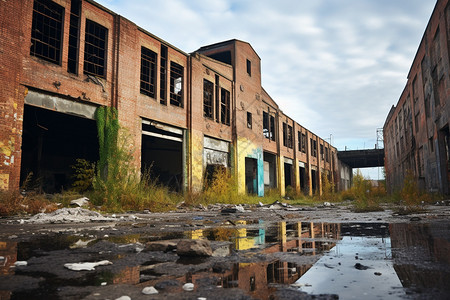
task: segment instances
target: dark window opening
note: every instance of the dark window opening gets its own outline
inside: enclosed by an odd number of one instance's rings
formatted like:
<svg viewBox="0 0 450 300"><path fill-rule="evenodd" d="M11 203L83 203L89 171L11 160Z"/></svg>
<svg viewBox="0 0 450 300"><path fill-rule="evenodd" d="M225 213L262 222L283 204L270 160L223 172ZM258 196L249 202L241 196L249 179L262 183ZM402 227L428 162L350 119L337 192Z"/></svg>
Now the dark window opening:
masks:
<svg viewBox="0 0 450 300"><path fill-rule="evenodd" d="M325 148L325 161L328 162L329 162L329 150L326 146Z"/></svg>
<svg viewBox="0 0 450 300"><path fill-rule="evenodd" d="M324 159L324 146L322 145L320 145L320 156L323 161Z"/></svg>
<svg viewBox="0 0 450 300"><path fill-rule="evenodd" d="M306 194L307 194L306 183L306 171L305 167L299 167L300 184L300 188L303 193Z"/></svg>
<svg viewBox="0 0 450 300"><path fill-rule="evenodd" d="M231 57L231 52L229 51L224 51L226 52L213 53L215 54L208 55L208 57L230 65L232 64Z"/></svg>
<svg viewBox="0 0 450 300"><path fill-rule="evenodd" d="M301 137L301 133L299 130L297 139L298 145L298 151L301 151L301 144L302 140Z"/></svg>
<svg viewBox="0 0 450 300"><path fill-rule="evenodd" d="M247 71L248 75L251 76L251 61L247 59L246 63Z"/></svg>
<svg viewBox="0 0 450 300"><path fill-rule="evenodd" d="M311 138L310 140L311 148L311 154L313 157L317 157L317 141Z"/></svg>
<svg viewBox="0 0 450 300"><path fill-rule="evenodd" d="M252 113L248 112L247 113L247 128L252 129Z"/></svg>
<svg viewBox="0 0 450 300"><path fill-rule="evenodd" d="M81 4L81 0L71 0L70 23L69 32L68 55L68 69L67 69L69 73L78 74L78 67L79 45L79 30L80 26Z"/></svg>
<svg viewBox="0 0 450 300"><path fill-rule="evenodd" d="M161 49L160 68L160 103L164 105L167 105L167 61L168 49L165 45L161 45Z"/></svg>
<svg viewBox="0 0 450 300"><path fill-rule="evenodd" d="M204 117L208 118L213 119L213 96L214 84L208 80L204 79L203 90L203 97L204 113Z"/></svg>
<svg viewBox="0 0 450 300"><path fill-rule="evenodd" d="M225 124L226 125L230 125L230 92L227 90L223 88L221 88L221 123Z"/></svg>
<svg viewBox="0 0 450 300"><path fill-rule="evenodd" d="M64 190L69 190L73 183L74 170L70 167L75 165L78 159L83 159L92 163L98 162L99 156L99 151L96 122L93 120L28 105L24 105L24 111L22 145L21 176L20 180L22 185L27 176L32 173L30 187L40 188L44 193L58 193Z"/></svg>
<svg viewBox="0 0 450 300"><path fill-rule="evenodd" d="M219 117L220 109L219 111L220 103L219 92L220 88L219 83L219 76L217 75L215 75L215 117L217 122L219 122Z"/></svg>
<svg viewBox="0 0 450 300"><path fill-rule="evenodd" d="M284 163L284 167L285 183L285 188L290 187L288 186L293 186L292 182L293 176L292 177L293 173L292 175L293 170L292 165L288 163Z"/></svg>
<svg viewBox="0 0 450 300"><path fill-rule="evenodd" d="M306 134L303 134L302 132L301 137L301 152L306 153L307 145L307 141Z"/></svg>
<svg viewBox="0 0 450 300"><path fill-rule="evenodd" d="M293 130L292 126L288 125L287 123L283 123L283 144L284 146L292 149L293 147Z"/></svg>
<svg viewBox="0 0 450 300"><path fill-rule="evenodd" d="M156 53L144 47L141 47L141 63L140 86L140 92L153 98L155 98L156 88L156 75L157 55Z"/></svg>
<svg viewBox="0 0 450 300"><path fill-rule="evenodd" d="M31 38L31 43L30 54L56 64L60 64L62 37L62 27L64 12L64 8L52 1L46 0L35 0L33 7L33 14Z"/></svg>
<svg viewBox="0 0 450 300"><path fill-rule="evenodd" d="M87 19L86 20L85 38L84 61L84 73L105 78L106 76L105 70L106 62L106 54L107 36L108 30L104 27L97 23Z"/></svg>
<svg viewBox="0 0 450 300"><path fill-rule="evenodd" d="M175 106L182 107L183 107L183 83L184 67L174 62L171 62L170 67L170 104Z"/></svg>

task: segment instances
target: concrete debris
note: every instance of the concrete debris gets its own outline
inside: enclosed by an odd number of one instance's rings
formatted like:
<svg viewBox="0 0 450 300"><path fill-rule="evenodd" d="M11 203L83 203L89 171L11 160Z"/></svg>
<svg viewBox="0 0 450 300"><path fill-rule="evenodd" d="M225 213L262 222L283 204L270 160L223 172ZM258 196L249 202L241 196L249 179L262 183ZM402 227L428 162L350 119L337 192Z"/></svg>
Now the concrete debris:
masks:
<svg viewBox="0 0 450 300"><path fill-rule="evenodd" d="M124 295L125 296L122 296L118 298L114 299L117 300L130 300L132 299L128 296Z"/></svg>
<svg viewBox="0 0 450 300"><path fill-rule="evenodd" d="M111 221L112 219L104 217L100 213L92 211L78 207L79 208L65 208L59 209L53 212L48 214L44 213L40 213L35 215L25 222L35 224L54 223L78 223L98 221Z"/></svg>
<svg viewBox="0 0 450 300"><path fill-rule="evenodd" d="M148 286L150 287L145 287L142 291L143 294L147 295L158 294L158 291L152 286Z"/></svg>
<svg viewBox="0 0 450 300"><path fill-rule="evenodd" d="M83 240L79 239L78 241L71 245L70 246L69 248L72 249L83 248L87 247L87 245L91 242L95 240L96 239Z"/></svg>
<svg viewBox="0 0 450 300"><path fill-rule="evenodd" d="M74 263L70 263L64 264L64 268L65 267L68 269L76 271L85 271L83 270L90 271L95 270L95 267L99 266L110 265L113 263L107 260L102 260L104 261L94 262L88 262Z"/></svg>
<svg viewBox="0 0 450 300"><path fill-rule="evenodd" d="M180 240L177 244L177 254L180 256L212 256L213 253L210 242L207 240Z"/></svg>
<svg viewBox="0 0 450 300"><path fill-rule="evenodd" d="M357 263L353 266L357 269L360 270L366 270L370 268L370 267L363 265L359 263Z"/></svg>
<svg viewBox="0 0 450 300"><path fill-rule="evenodd" d="M76 199L71 201L70 204L73 205L78 205L76 206L81 207L85 205L89 204L89 199L86 197L81 197L83 198Z"/></svg>
<svg viewBox="0 0 450 300"><path fill-rule="evenodd" d="M14 266L17 266L15 267L20 266L27 266L28 262L27 264L27 261L16 261L14 264Z"/></svg>
<svg viewBox="0 0 450 300"><path fill-rule="evenodd" d="M188 291L193 291L194 289L194 284L192 283L187 283L183 285L183 290Z"/></svg>
<svg viewBox="0 0 450 300"><path fill-rule="evenodd" d="M177 242L178 244L179 240L162 240L160 241L156 241L148 242L146 245L145 250L148 251L161 251L166 252L171 251L177 248Z"/></svg>
<svg viewBox="0 0 450 300"><path fill-rule="evenodd" d="M277 210L280 209L292 208L292 206L285 203L280 202L277 200L271 204L264 206L263 209Z"/></svg>
<svg viewBox="0 0 450 300"><path fill-rule="evenodd" d="M238 212L245 212L245 211L244 207L240 204L238 205L235 206L235 207Z"/></svg>
<svg viewBox="0 0 450 300"><path fill-rule="evenodd" d="M330 207L334 206L334 204L329 202L324 202L323 205L325 207Z"/></svg>

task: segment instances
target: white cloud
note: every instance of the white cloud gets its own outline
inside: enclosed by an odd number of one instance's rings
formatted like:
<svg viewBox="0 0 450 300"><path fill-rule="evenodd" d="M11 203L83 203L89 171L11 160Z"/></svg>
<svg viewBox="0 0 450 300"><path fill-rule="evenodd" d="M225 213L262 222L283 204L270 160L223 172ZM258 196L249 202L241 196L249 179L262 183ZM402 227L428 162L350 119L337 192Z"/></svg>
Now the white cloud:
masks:
<svg viewBox="0 0 450 300"><path fill-rule="evenodd" d="M373 147L376 129L382 126L391 106L396 103L405 85L407 74L436 1L432 0L342 0L338 1L330 0L277 0L244 1L238 0L197 0L189 1L177 0L151 1L99 0L98 2L186 52L191 52L202 46L234 38L249 42L261 57L263 86L284 112L315 133L325 138L331 133L336 145L340 150L351 143L361 148L368 141L366 146Z"/></svg>

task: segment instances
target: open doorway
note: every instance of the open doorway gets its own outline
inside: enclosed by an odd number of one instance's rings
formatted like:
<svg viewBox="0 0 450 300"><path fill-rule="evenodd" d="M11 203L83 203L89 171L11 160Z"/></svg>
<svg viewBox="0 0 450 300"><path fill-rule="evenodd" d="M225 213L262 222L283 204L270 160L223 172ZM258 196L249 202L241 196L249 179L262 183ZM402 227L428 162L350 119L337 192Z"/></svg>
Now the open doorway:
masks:
<svg viewBox="0 0 450 300"><path fill-rule="evenodd" d="M312 192L314 195L317 191L317 182L318 178L317 175L317 171L313 169L311 171L311 180Z"/></svg>
<svg viewBox="0 0 450 300"><path fill-rule="evenodd" d="M183 188L183 149L183 143L182 130L180 129L154 122L143 121L142 128L141 167L142 172L149 172L151 178L166 186L172 191L181 192Z"/></svg>
<svg viewBox="0 0 450 300"><path fill-rule="evenodd" d="M257 194L258 192L258 188L257 190L258 185L257 176L257 160L255 159L246 157L245 160L245 182L247 193L252 194Z"/></svg>
<svg viewBox="0 0 450 300"><path fill-rule="evenodd" d="M287 188L289 186L293 186L292 180L293 178L292 170L293 172L292 164L285 162L284 165L285 184L285 188Z"/></svg>
<svg viewBox="0 0 450 300"><path fill-rule="evenodd" d="M300 189L303 194L307 194L308 192L307 188L306 171L305 165L303 164L304 165L300 165L299 169L300 185Z"/></svg>
<svg viewBox="0 0 450 300"><path fill-rule="evenodd" d="M35 185L46 193L56 193L71 188L73 171L72 166L75 164L77 159L84 159L91 162L97 162L99 158L99 148L97 134L97 129L95 120L25 104L24 109L23 125L21 171L20 184L22 185L26 178L32 173L31 180L36 183Z"/></svg>
<svg viewBox="0 0 450 300"><path fill-rule="evenodd" d="M277 185L276 180L276 156L273 154L266 152L264 152L264 181L264 185L265 189L271 189L276 188Z"/></svg>

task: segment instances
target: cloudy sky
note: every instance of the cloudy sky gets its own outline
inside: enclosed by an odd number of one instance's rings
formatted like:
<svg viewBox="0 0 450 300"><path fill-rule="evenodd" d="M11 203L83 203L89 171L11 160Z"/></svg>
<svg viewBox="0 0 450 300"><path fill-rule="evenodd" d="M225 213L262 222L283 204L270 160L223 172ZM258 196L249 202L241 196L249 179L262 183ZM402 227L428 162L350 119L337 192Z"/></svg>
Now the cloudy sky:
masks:
<svg viewBox="0 0 450 300"><path fill-rule="evenodd" d="M407 74L435 4L435 0L237 0L96 0L101 4L121 15L173 45L189 53L203 46L231 39L238 39L249 42L261 58L263 86L284 112L299 123L323 138L332 138L332 144L340 150L374 148L377 139L376 130L382 127L391 106L397 102L406 83Z"/></svg>

